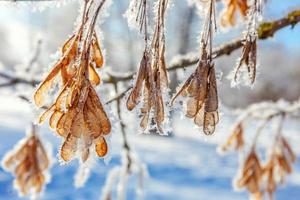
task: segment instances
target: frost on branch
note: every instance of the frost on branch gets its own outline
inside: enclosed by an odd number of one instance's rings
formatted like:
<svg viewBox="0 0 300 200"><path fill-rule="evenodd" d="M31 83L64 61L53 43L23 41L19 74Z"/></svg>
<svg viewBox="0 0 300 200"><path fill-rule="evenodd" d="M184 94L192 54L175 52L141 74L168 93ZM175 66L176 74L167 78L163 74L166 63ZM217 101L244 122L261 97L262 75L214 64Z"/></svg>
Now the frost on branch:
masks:
<svg viewBox="0 0 300 200"><path fill-rule="evenodd" d="M187 105L186 116L194 119L194 123L199 126L203 126L203 130L205 134L209 135L214 133L216 125L219 121L218 106L218 102L217 85L215 73L214 64L212 61L212 43L213 33L216 29L215 20L215 1L211 0L207 9L204 27L202 32L201 41L201 50L200 59L197 65L195 72L191 74L191 75L173 98L171 103L173 104L174 101L179 95L188 98L186 105Z"/></svg>
<svg viewBox="0 0 300 200"><path fill-rule="evenodd" d="M50 161L45 149L42 143L39 138L36 134L33 128L32 134L17 144L13 151L6 154L2 162L2 166L8 171L12 172L15 176L14 184L16 188L21 196L29 196L33 199L40 193L41 193L44 186L49 180L49 177L47 177L47 171L50 165Z"/></svg>
<svg viewBox="0 0 300 200"><path fill-rule="evenodd" d="M256 77L257 57L257 36L258 38L257 31L257 22L259 17L260 17L262 10L261 11L262 7L260 0L253 0L252 3L251 7L249 8L248 17L248 23L246 32L244 37L242 55L238 60L236 68L234 72L233 80L232 81L232 85L234 86L239 83L242 78L245 80L242 80L244 84L249 85L253 85L255 81ZM248 74L248 78L244 78L243 74L245 73Z"/></svg>
<svg viewBox="0 0 300 200"><path fill-rule="evenodd" d="M136 199L143 199L143 194L144 180L148 175L147 169L144 163L141 162L138 158L136 154L125 149L122 153L122 161L121 166L117 166L112 169L108 175L107 179L102 191L102 195L101 200L110 200L112 199L114 190L116 190L116 195L118 200L126 200L126 192L130 177L137 176L136 195ZM118 186L115 189L114 186Z"/></svg>
<svg viewBox="0 0 300 200"><path fill-rule="evenodd" d="M141 112L142 118L140 125L144 131L149 125L149 121L153 121L156 125L160 133L163 133L161 126L165 119L165 111L164 109L165 105L163 99L164 90L166 90L168 83L168 78L166 69L165 56L165 36L164 32L165 22L165 14L168 4L168 0L159 0L157 7L157 16L155 28L150 48L148 45L147 32L147 12L147 4L145 0L141 0L140 4L141 8L140 12L138 12L137 20L141 29L144 29L145 43L145 49L143 55L135 84L127 100L127 106L128 110L134 109L139 103L140 96L143 96Z"/></svg>
<svg viewBox="0 0 300 200"><path fill-rule="evenodd" d="M236 20L235 18L238 11L239 9L241 16L246 17L249 6L248 5L247 0L225 0L224 3L226 6L222 12L221 17L221 24L226 27L227 26L233 26L236 24Z"/></svg>
<svg viewBox="0 0 300 200"><path fill-rule="evenodd" d="M147 9L147 0L131 0L128 9L124 15L127 19L129 27L139 29L140 33L144 29L147 22ZM146 33L146 30L145 31Z"/></svg>
<svg viewBox="0 0 300 200"><path fill-rule="evenodd" d="M100 78L95 69L103 66L103 58L95 29L95 25L98 14L104 2L104 0L94 7L94 1L86 1L84 5L84 10L82 20L78 30L65 44L62 49L62 56L46 78L39 86L34 95L35 104L40 107L45 105L45 101L48 97L49 92L55 83L56 78L61 80L60 89L56 99L52 104L41 116L39 122L42 123L50 114L49 124L64 140L60 154L62 159L67 162L74 158L79 150L83 162L88 159L90 152L90 148L93 144L95 150L100 157L106 156L108 149L105 136L109 134L111 129L111 125L98 96L93 86L100 84Z"/></svg>

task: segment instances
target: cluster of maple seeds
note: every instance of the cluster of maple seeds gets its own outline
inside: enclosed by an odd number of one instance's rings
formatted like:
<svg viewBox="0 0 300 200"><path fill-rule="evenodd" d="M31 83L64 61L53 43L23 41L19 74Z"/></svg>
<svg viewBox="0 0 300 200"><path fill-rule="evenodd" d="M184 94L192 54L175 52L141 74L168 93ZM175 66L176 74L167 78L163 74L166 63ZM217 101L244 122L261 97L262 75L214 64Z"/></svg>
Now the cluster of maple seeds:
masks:
<svg viewBox="0 0 300 200"><path fill-rule="evenodd" d="M242 55L238 60L237 66L236 66L234 74L233 81L234 84L238 83L239 79L241 79L241 75L246 71L248 75L248 81L251 85L254 84L256 78L257 56L257 36L258 38L257 31L257 21L262 11L262 2L259 0L253 0L251 6L246 9L246 5L242 6L242 2L239 4L245 9L245 10L247 14L247 29L244 36L244 39L242 40L243 44ZM246 68L246 70L241 69Z"/></svg>
<svg viewBox="0 0 300 200"><path fill-rule="evenodd" d="M296 161L296 156L293 151L286 139L283 136L280 129L276 136L274 144L272 148L271 154L268 158L267 162L264 165L255 151L255 142L243 163L241 171L238 176L235 182L237 188L246 188L249 192L252 199L259 200L263 199L265 193L268 193L269 199L273 200L273 195L278 185L282 184L284 183L285 175L292 173L292 169L291 164ZM236 150L242 153L244 149L244 130L242 122L239 122L235 127L226 142L221 148L224 151L228 151L232 146Z"/></svg>
<svg viewBox="0 0 300 200"><path fill-rule="evenodd" d="M95 150L100 157L105 156L107 152L107 144L104 136L110 133L111 126L106 114L93 86L100 84L100 78L95 69L103 66L103 58L98 40L94 28L88 29L83 28L88 24L85 18L78 32L71 37L62 48L62 57L36 91L34 98L36 105L40 107L45 106L45 97L55 83L57 76L61 79L61 90L54 103L40 116L40 124L50 115L49 124L65 140L61 149L61 156L65 162L71 160L79 149L80 141L82 146L81 155L83 161L88 160L90 147L95 143ZM158 6L157 22L150 51L146 45L136 83L127 101L127 106L130 111L137 105L142 89L144 97L142 110L143 117L141 123L143 130L147 127L151 110L154 109L155 115L154 119L161 133L160 125L164 120L164 105L162 95L162 91L168 84L165 60L164 17L168 0L160 0ZM211 30L206 28L203 32L208 31L202 39L202 44L200 60L195 71L188 79L172 101L179 95L188 97L187 106L187 116L194 119L195 124L202 126L205 134L212 134L219 120L218 111L218 105L217 88L214 65L212 61L211 43L206 41L212 41ZM293 172L291 166L296 158L285 138L281 136L276 139L276 145L266 165L262 165L253 147L244 163L241 175L237 181L237 186L241 188L246 187L256 199L262 198L264 191L268 192L271 199L278 183L275 176L275 172L279 172L280 182L284 181L285 174ZM4 165L7 169L17 164L15 171L17 185L23 194L27 194L31 188L36 188L36 192L40 192L45 179L42 171L48 168L49 162L44 149L37 136L32 135L16 153L5 160ZM249 30L246 35L242 56L240 60L234 77L236 82L239 69L245 64L252 84L255 79L256 67L256 37ZM223 25L234 25L234 14L238 8L243 16L246 16L248 8L246 0L229 0L227 9L222 19ZM237 151L243 149L244 144L242 124L238 124L224 147L224 151L235 142ZM214 14L210 13L208 20L211 27ZM214 0L210 0L210 11L214 10ZM263 182L267 182L266 187L262 189ZM141 18L146 19L146 15L142 13ZM143 0L141 5L145 5L146 0ZM88 10L84 15L88 16ZM86 33L87 38L83 39ZM84 30L89 31L84 34Z"/></svg>
<svg viewBox="0 0 300 200"><path fill-rule="evenodd" d="M105 156L108 150L107 144L104 137L110 133L111 125L93 85L99 85L100 79L94 67L100 68L103 64L103 58L100 47L94 27L95 21L88 23L89 9L85 6L82 23L77 33L72 36L65 44L62 49L62 56L61 58L46 78L40 85L36 91L34 96L35 104L39 107L45 106L45 98L55 83L56 77L60 76L61 83L61 89L55 101L40 117L40 124L51 114L49 121L50 127L54 129L64 140L61 150L61 158L65 161L69 161L75 157L77 152L81 150L81 157L83 162L88 159L90 152L90 147L95 143L95 149L99 157Z"/></svg>
<svg viewBox="0 0 300 200"><path fill-rule="evenodd" d="M47 181L45 173L49 167L50 163L48 156L38 136L34 133L33 133L28 137L20 144L16 150L6 155L4 159L2 164L5 169L12 172L15 176L14 182L16 187L19 191L21 195L30 195L34 196L36 194L41 192L44 185Z"/></svg>
<svg viewBox="0 0 300 200"><path fill-rule="evenodd" d="M51 128L55 129L56 132L65 139L61 151L61 156L64 161L69 161L74 157L79 148L79 140L82 144L81 153L82 160L86 161L89 155L90 146L95 143L96 152L102 157L107 153L107 145L104 136L110 133L111 126L106 114L93 86L100 84L100 78L94 67L100 68L103 64L103 58L98 39L93 27L92 29L88 28L87 38L83 39L84 35L84 31L88 23L89 10L85 5L85 11L83 15L82 25L79 29L65 44L62 49L62 57L36 91L34 98L36 105L40 107L45 105L45 97L54 83L56 77L60 74L62 85L60 93L53 104L44 112L40 118L40 122L43 122L50 113L51 115L49 122ZM142 31L144 25L145 39L145 48L143 56L135 85L127 100L127 108L130 110L134 109L138 103L142 91L143 93L143 104L141 111L143 116L140 125L143 129L147 128L150 117L156 123L158 130L162 133L161 123L163 123L165 116L163 97L162 91L168 86L168 79L164 55L165 51L164 19L168 3L168 0L160 0L158 3L156 25L151 44L151 48L148 47L147 28L146 0L141 0L138 7L139 9L137 20ZM215 131L215 127L219 121L217 87L214 66L212 62L212 33L215 27L215 5L215 0L210 0L204 30L202 31L201 50L200 60L194 73L190 76L181 89L171 101L172 104L178 95L186 96L190 99L187 102L187 117L194 118L195 125L202 126L205 134L211 134ZM243 63L250 67L249 61L256 59L256 45L250 45L246 42L241 60L237 72ZM227 12L234 12L238 6L244 16L248 7L244 1L231 1ZM226 13L231 16L229 21L233 22L232 13ZM253 83L256 75L251 75L251 79ZM150 116L154 110L154 117Z"/></svg>
<svg viewBox="0 0 300 200"><path fill-rule="evenodd" d="M154 121L162 134L163 130L160 128L160 124L164 121L164 104L162 96L162 90L166 88L168 84L168 79L164 55L165 51L164 21L164 17L168 1L164 0L160 0L158 4L157 24L156 25L150 51L147 45L147 31L146 10L147 0L142 0L133 5L133 8L139 8L137 14L136 20L140 27L140 31L144 29L145 39L145 49L136 81L136 82L127 100L127 107L130 111L138 104L141 91L143 90L144 99L143 100L143 106L141 110L143 117L140 125L145 130L147 126L150 112L153 106L155 116L154 117ZM213 0L209 2L209 10L208 15L206 18L206 27L202 34L202 44L200 60L195 72L191 75L181 89L172 100L171 103L172 105L177 96L182 95L190 98L187 102L187 117L193 118L196 125L203 126L204 134L212 134L219 120L218 111L218 105L217 88L214 67L211 56L212 52L211 48L212 44L207 40L212 41L212 33L215 11L215 2Z"/></svg>
<svg viewBox="0 0 300 200"><path fill-rule="evenodd" d="M98 40L93 26L87 26L96 22L87 23L90 9L87 7L88 1L86 1L82 22L78 32L71 37L62 48L62 57L36 91L34 98L36 105L40 107L45 105L45 96L54 84L56 78L60 75L61 83L61 90L53 104L40 116L40 124L51 114L49 121L50 127L65 139L61 149L61 156L64 161L70 161L80 149L82 161L86 161L90 154L89 150L94 142L98 156L105 156L107 152L107 144L104 136L110 133L111 125L93 86L100 84L100 78L94 67L100 68L103 64L103 58ZM164 105L162 91L168 86L168 79L164 55L165 51L164 19L168 1L162 0L158 2L156 25L150 49L147 43L147 0L139 1L137 21L140 25L140 30L144 29L145 35L145 49L135 85L127 100L127 107L130 111L135 108L143 90L143 104L141 111L143 116L140 125L143 129L147 128L150 117L156 124L159 132L163 132L161 125L165 117ZM217 87L214 66L212 62L212 35L215 18L215 1L211 0L202 34L201 47L201 58L195 71L188 79L172 100L171 104L178 95L188 96L186 117L194 118L195 125L202 126L205 134L212 134L215 130L215 126L219 121ZM253 43L251 39L244 45L243 56L237 69L237 72L243 63L247 64L249 73L251 64L256 58L256 39ZM242 1L232 1L227 12L235 12L236 7L239 7L243 15L249 7ZM255 70L252 70L251 82L253 83L255 78ZM229 21L233 22L232 13L226 13L231 16ZM153 109L154 117L150 116Z"/></svg>
<svg viewBox="0 0 300 200"><path fill-rule="evenodd" d="M127 106L128 110L134 109L139 103L139 99L143 94L143 101L141 111L142 115L142 119L140 125L144 131L147 127L151 118L155 123L159 132L164 133L160 125L164 122L165 116L163 96L163 92L166 88L168 84L168 77L166 68L165 57L165 37L164 33L165 15L168 4L168 0L160 0L158 3L156 24L152 40L151 47L148 47L147 18L147 0L142 0L137 3L136 1L137 5L132 5L136 8L138 8L137 17L136 19L141 31L144 30L145 42L145 48L138 73L137 79L135 84L127 100ZM152 119L151 113L152 109L154 112L154 116Z"/></svg>
<svg viewBox="0 0 300 200"><path fill-rule="evenodd" d="M186 116L194 119L195 124L201 127L203 126L203 132L208 135L213 134L215 130L215 128L219 121L218 106L218 100L217 85L215 73L214 64L212 61L212 45L213 35L216 30L215 17L215 1L213 0L208 2L208 6L204 23L204 27L202 31L201 41L200 58L196 70L190 76L178 92L172 99L171 104L173 104L174 100L179 96L183 96L188 98L188 101L186 103Z"/></svg>
<svg viewBox="0 0 300 200"><path fill-rule="evenodd" d="M203 130L205 134L209 135L215 132L215 127L219 121L218 106L217 86L214 67L212 63L207 63L207 58L200 61L195 71L187 80L172 100L172 103L180 95L189 98L186 104L186 116L190 118L194 118L194 123L199 126L203 126ZM205 49L202 50L205 51Z"/></svg>

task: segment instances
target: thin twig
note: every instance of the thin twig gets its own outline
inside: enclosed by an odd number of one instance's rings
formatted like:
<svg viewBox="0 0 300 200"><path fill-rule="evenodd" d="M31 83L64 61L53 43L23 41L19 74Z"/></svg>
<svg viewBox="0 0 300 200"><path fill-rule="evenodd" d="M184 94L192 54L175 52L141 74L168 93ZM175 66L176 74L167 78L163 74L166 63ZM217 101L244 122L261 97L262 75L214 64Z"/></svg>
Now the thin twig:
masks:
<svg viewBox="0 0 300 200"><path fill-rule="evenodd" d="M293 28L300 20L300 10L296 10L291 12L286 16L278 20L271 22L267 22L261 23L258 29L259 39L263 40L267 38L271 37L279 30L291 25ZM230 42L219 47L214 49L213 53L213 57L216 58L220 57L224 55L230 55L234 51L242 47L243 40L237 39ZM168 71L172 71L185 68L195 64L199 61L197 56L191 56L191 52L190 54L183 55L175 62L169 66ZM0 87L4 87L11 86L18 84L26 84L30 85L34 87L41 82L38 80L28 80L18 77L14 77L6 74L0 71L0 77L1 77L7 80L7 82L0 85ZM103 79L103 84L114 84L120 82L126 82L131 80L136 73L130 73L126 75L118 75L110 72L108 79ZM115 100L114 101L123 97L130 88L126 89L115 97L111 99ZM114 102L110 100L109 103Z"/></svg>
<svg viewBox="0 0 300 200"><path fill-rule="evenodd" d="M125 151L128 163L127 164L127 170L130 174L131 162L130 151L130 147L128 142L125 127L126 129L126 127L123 121L121 111L121 98L117 98L119 99L116 99L117 109L117 114L120 122L120 126L122 135L123 143L123 147ZM114 84L114 89L116 93L117 95L118 93L118 85L116 84Z"/></svg>

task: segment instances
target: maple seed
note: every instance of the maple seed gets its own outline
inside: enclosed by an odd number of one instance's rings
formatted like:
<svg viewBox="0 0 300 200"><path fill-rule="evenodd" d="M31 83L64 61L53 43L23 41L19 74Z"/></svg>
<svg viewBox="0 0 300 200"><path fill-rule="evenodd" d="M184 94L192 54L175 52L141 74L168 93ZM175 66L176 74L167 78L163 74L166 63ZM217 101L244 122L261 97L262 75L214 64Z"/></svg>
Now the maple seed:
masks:
<svg viewBox="0 0 300 200"><path fill-rule="evenodd" d="M246 187L250 193L254 196L261 195L262 191L260 190L260 186L263 173L263 169L257 156L256 152L253 149L249 154L246 160L242 169L242 173L236 183L238 188Z"/></svg>
<svg viewBox="0 0 300 200"><path fill-rule="evenodd" d="M235 72L234 77L234 81L237 82L238 80L241 67L246 66L250 82L252 85L255 81L256 77L256 56L257 58L256 51L257 49L256 38L253 38L249 35L244 44L242 52L242 56L239 60L238 65Z"/></svg>
<svg viewBox="0 0 300 200"><path fill-rule="evenodd" d="M223 26L234 26L236 23L235 17L237 12L237 10L239 10L241 15L245 18L247 15L247 14L249 7L247 3L247 0L227 0L226 5L222 13L221 20L222 27Z"/></svg>
<svg viewBox="0 0 300 200"><path fill-rule="evenodd" d="M33 195L37 194L41 192L43 187L46 183L45 171L49 168L49 164L50 162L47 154L40 140L35 134L25 139L24 143L18 148L17 148L15 152L9 153L5 156L3 162L3 166L6 170L11 171L15 176L15 181L14 179L15 184L21 195Z"/></svg>
<svg viewBox="0 0 300 200"><path fill-rule="evenodd" d="M95 149L96 147L96 151L99 157L104 157L107 153L108 149L107 144L105 138L101 137L103 138L100 138L99 142L97 143Z"/></svg>
<svg viewBox="0 0 300 200"><path fill-rule="evenodd" d="M143 96L142 102L142 106L141 110L142 118L140 123L140 127L144 130L148 127L149 121L151 121L156 124L157 128L160 133L164 133L160 125L164 122L165 114L163 96L163 90L167 87L168 83L168 79L165 60L165 38L164 29L165 13L167 8L168 2L167 0L159 0L157 12L157 19L153 37L151 45L151 49L149 49L148 44L146 28L144 28L145 32L145 48L139 69L136 81L126 103L128 110L133 110L139 102L140 95ZM146 1L142 1L138 3L140 7L138 14L137 19L140 25L140 29L142 30L143 26L147 27L146 18Z"/></svg>
<svg viewBox="0 0 300 200"><path fill-rule="evenodd" d="M212 46L211 42L213 38L213 33L216 28L214 17L215 13L215 5L213 0L210 3L205 20L205 24L204 29L201 36L200 55L200 59L195 70L186 81L181 88L177 93L171 100L171 104L172 106L175 100L178 96L183 96L187 98L186 107L186 116L194 119L194 123L199 126L203 126L203 131L206 135L210 135L214 133L215 128L219 121L218 106L218 99L217 84L216 80L214 64L212 61Z"/></svg>
<svg viewBox="0 0 300 200"><path fill-rule="evenodd" d="M88 19L95 20L96 18L88 18L89 8L83 14L84 18L78 32L72 36L63 46L62 51L62 56L51 72L41 84L36 91L34 97L36 105L40 107L45 105L45 99L49 92L52 85L57 84L54 80L59 78L59 73L62 85L56 99L52 104L41 116L39 122L42 123L50 115L49 123L50 127L56 131L56 133L64 139L60 154L62 159L67 162L71 160L76 156L78 151L80 152L82 161L85 162L89 157L91 145L95 145L97 154L101 157L105 156L107 149L107 145L104 137L110 133L111 129L111 125L98 96L93 86L100 84L100 78L94 67L100 68L103 64L103 58L97 36L94 27L90 29L90 24L96 24Z"/></svg>
<svg viewBox="0 0 300 200"><path fill-rule="evenodd" d="M223 151L227 151L228 150L230 146L235 145L235 150L241 150L244 146L244 138L243 140L244 129L242 124L240 121L234 128L231 134L224 145L221 147Z"/></svg>

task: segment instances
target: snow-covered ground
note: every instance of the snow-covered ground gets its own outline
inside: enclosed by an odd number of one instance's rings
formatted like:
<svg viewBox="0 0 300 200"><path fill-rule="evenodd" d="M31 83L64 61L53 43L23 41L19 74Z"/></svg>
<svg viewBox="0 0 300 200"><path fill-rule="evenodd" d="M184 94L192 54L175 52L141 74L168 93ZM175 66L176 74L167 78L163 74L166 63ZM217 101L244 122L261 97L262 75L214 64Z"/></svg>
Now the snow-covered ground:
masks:
<svg viewBox="0 0 300 200"><path fill-rule="evenodd" d="M234 192L232 185L232 178L234 177L238 167L238 162L236 154L232 153L225 156L220 156L216 151L218 143L223 142L229 133L229 127L234 118L224 111L221 121L215 136L207 138L188 121L179 117L174 119L174 133L172 137L157 137L149 135L138 135L133 128L128 130L130 143L142 161L147 164L149 175L144 184L145 193L144 196L146 200L232 200L247 199L247 192ZM112 133L112 150L110 163L106 164L99 158L96 166L86 184L83 188L77 189L73 186L74 175L78 166L77 161L72 161L70 164L61 166L58 162L55 162L50 171L52 178L51 182L47 185L44 194L41 199L48 200L96 200L100 199L103 186L108 173L111 168L120 164L120 133L116 131ZM20 139L24 137L25 130L30 121L30 110L26 103L12 97L2 97L0 107L0 158L16 144ZM277 190L276 195L276 199L281 200L298 200L300 197L300 167L297 162L294 166L295 170L292 176L288 176L286 186ZM0 200L9 200L20 199L12 184L13 176L0 168ZM300 148L296 141L299 141L299 124L291 122L285 125L285 133L292 141L292 145L295 149L298 155L300 155ZM47 141L53 144L53 155L57 154L60 139L56 137L45 125L41 127L40 134ZM128 186L127 196L129 200L136 199L135 192L135 185L138 177L132 176Z"/></svg>

